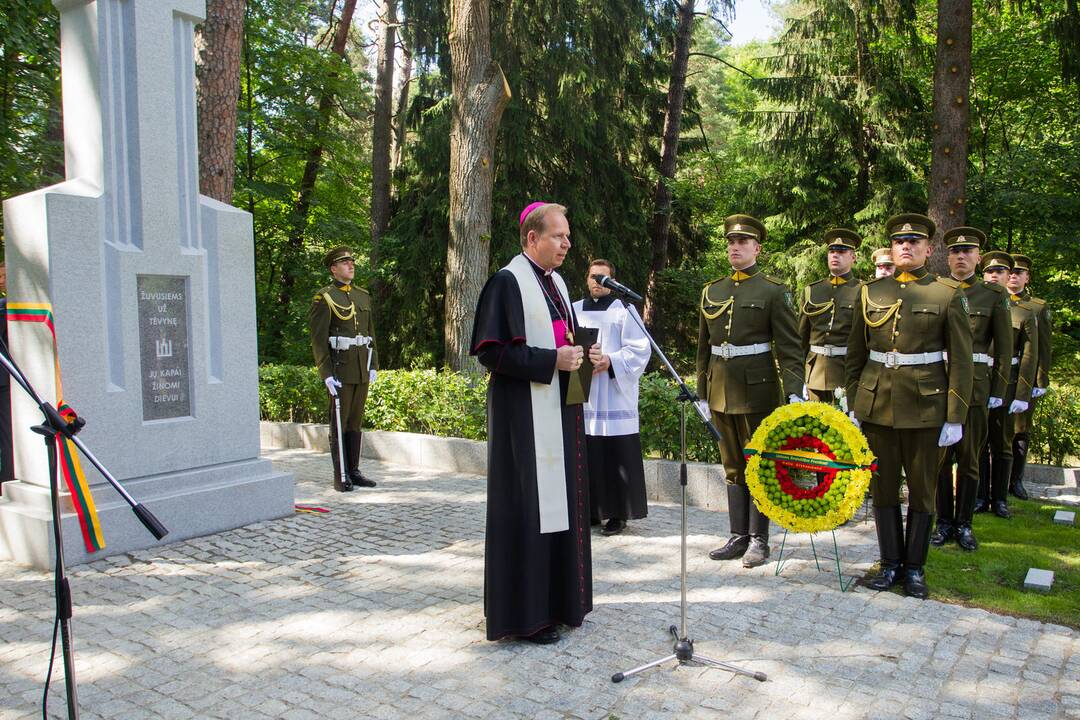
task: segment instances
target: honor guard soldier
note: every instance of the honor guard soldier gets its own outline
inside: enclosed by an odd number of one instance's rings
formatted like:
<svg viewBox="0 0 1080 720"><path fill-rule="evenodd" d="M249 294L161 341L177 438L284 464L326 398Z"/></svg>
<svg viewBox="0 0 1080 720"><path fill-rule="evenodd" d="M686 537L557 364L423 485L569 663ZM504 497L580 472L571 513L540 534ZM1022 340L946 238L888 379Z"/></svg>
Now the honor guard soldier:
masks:
<svg viewBox="0 0 1080 720"><path fill-rule="evenodd" d="M377 360L372 317L371 297L367 291L353 285L355 270L352 249L338 246L325 254L324 262L334 281L319 290L314 297L309 314L310 341L317 369L328 390L330 403L330 446L334 469L334 489L340 492L352 491L354 486L374 487L376 483L362 475L358 468L361 451L361 436L365 404L370 384L376 378Z"/></svg>
<svg viewBox="0 0 1080 720"><path fill-rule="evenodd" d="M1012 344L1012 329L1008 293L1001 286L984 280L977 274L980 260L980 248L987 238L981 230L970 227L957 227L944 232L943 242L948 251L948 262L952 279L960 283L967 300L967 312L973 336L973 385L963 436L957 444L946 449L938 479L937 498L937 524L930 543L939 547L954 537L962 550L973 551L979 547L971 529L979 482L979 456L987 438L989 410L1002 407L1009 379ZM953 461L957 466L954 486Z"/></svg>
<svg viewBox="0 0 1080 720"><path fill-rule="evenodd" d="M805 360L805 382L811 400L834 403L834 389L844 387L844 362L859 285L851 271L861 239L857 233L849 229L837 228L826 231L824 236L828 257L829 277L811 284L805 289L801 305L799 329Z"/></svg>
<svg viewBox="0 0 1080 720"><path fill-rule="evenodd" d="M902 582L906 595L924 599L928 594L924 569L934 517L937 480L942 448L961 440L972 384L972 338L965 297L959 283L927 273L925 263L932 250L929 239L935 231L934 223L923 215L907 214L891 217L886 226L897 274L863 284L849 342L845 370L854 416L859 422L878 463L878 473L871 480L875 519L881 559L881 572L867 583L871 589L884 590ZM898 502L902 469L909 487L906 537Z"/></svg>
<svg viewBox="0 0 1080 720"><path fill-rule="evenodd" d="M975 512L991 511L999 517L1006 519L1012 517L1007 505L1007 494L1013 463L1013 438L1015 430L1015 416L1024 414L1029 408L1037 376L1039 343L1038 336L1037 306L1021 299L1018 295L1010 294L1009 299L1013 341L1010 362L1010 377L1003 406L990 412L988 440L981 454L979 494ZM983 258L984 279L1006 287L1013 268L1013 257L1002 251L992 251Z"/></svg>
<svg viewBox="0 0 1080 720"><path fill-rule="evenodd" d="M1028 499L1029 495L1023 485L1023 477L1028 451L1029 434L1035 405L1038 398L1045 394L1049 385L1049 372L1052 361L1052 350L1051 346L1052 330L1050 311L1045 301L1032 295L1029 286L1032 269L1032 261L1027 255L1013 254L1014 266L1008 281L1008 291L1037 308L1038 364L1035 386L1032 390L1032 401L1028 411L1015 415L1015 433L1013 443L1013 461L1009 487L1009 492L1021 499Z"/></svg>
<svg viewBox="0 0 1080 720"><path fill-rule="evenodd" d="M719 447L725 470L731 537L726 545L709 553L712 560L742 559L743 567L754 567L765 563L769 555L768 537L769 520L752 501L746 484L744 450L759 423L786 399L793 402L804 400L803 362L792 295L782 282L762 273L756 262L767 231L759 220L742 214L725 218L728 258L734 273L704 286L701 297L697 359L697 392L711 410L713 421L722 436Z"/></svg>
<svg viewBox="0 0 1080 720"><path fill-rule="evenodd" d="M872 257L875 267L875 278L880 278L893 275L895 267L891 254L891 248L887 247L878 249L873 252Z"/></svg>

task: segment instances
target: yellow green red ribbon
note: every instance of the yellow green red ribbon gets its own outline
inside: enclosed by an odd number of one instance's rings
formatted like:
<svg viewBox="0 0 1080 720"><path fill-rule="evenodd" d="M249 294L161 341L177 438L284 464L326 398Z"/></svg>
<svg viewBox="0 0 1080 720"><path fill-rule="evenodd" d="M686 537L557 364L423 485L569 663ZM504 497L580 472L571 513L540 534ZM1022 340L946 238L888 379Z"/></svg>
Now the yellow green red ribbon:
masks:
<svg viewBox="0 0 1080 720"><path fill-rule="evenodd" d="M69 490L79 521L85 547L90 554L106 547L93 498L73 443L61 433L57 433L57 467ZM63 397L57 340L51 304L43 303L8 302L7 317L9 322L28 322L45 324L52 336L53 348L57 411L69 424L75 422L77 418L75 411L63 401Z"/></svg>

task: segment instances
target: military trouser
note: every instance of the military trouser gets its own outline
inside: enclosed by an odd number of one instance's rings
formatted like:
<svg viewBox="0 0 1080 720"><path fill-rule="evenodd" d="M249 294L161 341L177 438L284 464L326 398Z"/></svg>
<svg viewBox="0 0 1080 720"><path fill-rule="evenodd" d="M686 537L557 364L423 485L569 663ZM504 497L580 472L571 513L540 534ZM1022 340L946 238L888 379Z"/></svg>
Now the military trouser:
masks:
<svg viewBox="0 0 1080 720"><path fill-rule="evenodd" d="M772 412L741 414L718 413L714 411L712 415L713 423L721 434L721 439L718 443L729 492L729 521L732 535L750 535L768 540L769 521L748 495L745 476L746 464L744 450L758 426ZM743 495L749 502L743 501Z"/></svg>
<svg viewBox="0 0 1080 720"><path fill-rule="evenodd" d="M971 524L978 491L980 474L980 456L987 437L989 412L985 404L981 403L970 407L963 430L963 436L958 443L945 449L938 480L937 497L937 513L940 520L950 524ZM954 487L952 464L956 461L955 492Z"/></svg>
<svg viewBox="0 0 1080 720"><path fill-rule="evenodd" d="M347 472L357 470L359 460L359 444L369 384L343 384L337 389L340 402L341 423L343 433L342 442L345 448ZM337 432L336 421L333 397L329 397L329 422L330 430L329 441L335 476L339 473Z"/></svg>
<svg viewBox="0 0 1080 720"><path fill-rule="evenodd" d="M1014 419L1009 415L1008 411L1011 400L1006 400L1003 406L989 412L988 439L980 456L980 476L978 497L982 500L999 501L1006 501L1013 460Z"/></svg>
<svg viewBox="0 0 1080 720"><path fill-rule="evenodd" d="M930 514L934 514L938 475L943 455L942 449L937 444L941 428L900 429L863 422L861 428L868 441L870 450L877 458L878 471L871 479L871 490L875 507L897 506L902 480L901 470L907 477L909 510Z"/></svg>

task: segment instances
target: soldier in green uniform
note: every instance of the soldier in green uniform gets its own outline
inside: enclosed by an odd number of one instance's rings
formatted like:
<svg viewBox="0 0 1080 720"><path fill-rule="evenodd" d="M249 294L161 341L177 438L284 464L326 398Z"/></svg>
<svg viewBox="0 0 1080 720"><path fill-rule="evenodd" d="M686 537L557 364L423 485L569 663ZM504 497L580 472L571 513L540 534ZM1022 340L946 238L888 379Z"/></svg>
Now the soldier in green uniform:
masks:
<svg viewBox="0 0 1080 720"><path fill-rule="evenodd" d="M884 590L902 582L907 595L924 599L928 593L924 569L934 517L936 488L943 449L961 440L972 384L972 335L964 296L959 283L926 272L925 263L932 250L929 240L935 228L931 219L915 213L891 217L886 226L897 274L864 283L860 291L845 366L849 398L853 398L853 419L859 422L878 463L878 474L871 480L876 526L881 557L881 573L867 583L871 589ZM907 476L908 506L906 538L898 500L902 469Z"/></svg>
<svg viewBox="0 0 1080 720"><path fill-rule="evenodd" d="M862 238L850 229L836 228L827 231L824 236L828 257L829 277L809 285L804 292L801 307L799 330L806 361L805 382L811 400L833 403L835 389L844 387L844 361L859 284L850 271Z"/></svg>
<svg viewBox="0 0 1080 720"><path fill-rule="evenodd" d="M890 276L894 274L895 266L891 254L891 247L876 249L871 256L875 266L875 278L880 278Z"/></svg>
<svg viewBox="0 0 1080 720"><path fill-rule="evenodd" d="M990 411L988 441L981 454L979 494L975 512L991 510L999 517L1006 519L1012 517L1007 505L1007 492L1013 460L1012 447L1016 415L1023 415L1029 408L1038 368L1038 343L1037 307L1010 293L1009 297L1013 342L1010 361L1010 379L1002 407ZM983 258L984 279L1005 287L1013 266L1013 257L1002 251L992 251Z"/></svg>
<svg viewBox="0 0 1080 720"><path fill-rule="evenodd" d="M1013 254L1014 267L1009 277L1008 284L1009 291L1028 303L1037 307L1038 365L1035 386L1032 390L1032 400L1028 411L1015 415L1015 433L1013 443L1013 462L1009 490L1012 494L1021 499L1028 499L1029 495L1023 485L1023 476L1027 458L1029 435L1034 409L1038 398L1045 394L1049 386L1049 372L1052 361L1052 327L1049 308L1044 300L1033 296L1028 286L1032 269L1031 259L1027 256L1019 254Z"/></svg>
<svg viewBox="0 0 1080 720"><path fill-rule="evenodd" d="M309 313L309 324L311 345L316 365L330 396L330 444L334 470L334 489L340 492L352 491L354 486L373 487L377 484L362 475L358 468L361 449L361 435L365 404L370 383L376 378L377 359L372 318L371 298L367 291L353 285L355 270L352 249L338 246L325 254L324 262L334 280L315 294ZM334 406L334 397L340 400L340 417L346 472L344 478L340 470L336 416Z"/></svg>
<svg viewBox="0 0 1080 720"><path fill-rule="evenodd" d="M987 238L981 230L970 227L955 227L944 233L943 242L948 250L948 262L952 279L960 283L967 300L967 311L973 336L973 388L963 435L959 443L946 449L937 486L937 524L930 543L939 547L954 537L962 549L973 552L979 546L972 530L972 519L979 483L979 457L987 436L989 409L1001 408L1008 384L1012 346L1012 330L1008 294L1000 285L982 280L977 274L980 260L980 248ZM957 464L954 490L953 461Z"/></svg>
<svg viewBox="0 0 1080 720"><path fill-rule="evenodd" d="M747 215L733 215L724 220L732 274L705 285L701 295L697 360L697 392L712 413L713 422L722 435L719 446L726 477L731 537L727 544L709 554L715 561L741 558L744 568L764 564L769 556L768 536L769 520L752 502L745 480L744 448L760 422L786 399L792 402L804 400L803 363L792 295L782 282L762 273L756 262L767 231L761 222Z"/></svg>

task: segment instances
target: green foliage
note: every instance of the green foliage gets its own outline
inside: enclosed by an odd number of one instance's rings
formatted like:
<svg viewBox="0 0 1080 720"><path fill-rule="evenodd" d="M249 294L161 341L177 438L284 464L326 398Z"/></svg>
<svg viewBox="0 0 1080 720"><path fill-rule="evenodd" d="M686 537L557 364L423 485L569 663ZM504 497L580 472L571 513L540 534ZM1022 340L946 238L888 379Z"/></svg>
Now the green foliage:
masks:
<svg viewBox="0 0 1080 720"><path fill-rule="evenodd" d="M59 20L58 13L50 0L5 0L0 9L0 200L63 180L63 148L60 139Z"/></svg>
<svg viewBox="0 0 1080 720"><path fill-rule="evenodd" d="M680 391L668 374L648 373L641 378L639 402L640 430L643 453L647 456L678 460L680 455L680 404L675 399ZM708 433L694 410L686 407L687 461L719 463L719 447ZM690 379L685 380L690 387L694 387L696 380Z"/></svg>
<svg viewBox="0 0 1080 720"><path fill-rule="evenodd" d="M486 381L450 371L437 372L431 369L414 371L394 370L380 371L367 399L365 424L368 428L482 440L486 438ZM263 364L260 368L260 411L262 420L327 423L329 406L325 387L316 370L311 366Z"/></svg>
<svg viewBox="0 0 1080 720"><path fill-rule="evenodd" d="M1037 401L1033 415L1033 424L1029 439L1029 451L1032 461L1058 466L1069 464L1075 464L1080 457L1080 386L1062 382L1052 378L1049 392Z"/></svg>

